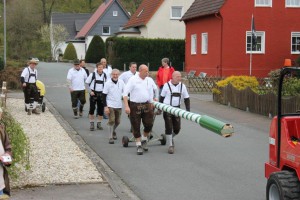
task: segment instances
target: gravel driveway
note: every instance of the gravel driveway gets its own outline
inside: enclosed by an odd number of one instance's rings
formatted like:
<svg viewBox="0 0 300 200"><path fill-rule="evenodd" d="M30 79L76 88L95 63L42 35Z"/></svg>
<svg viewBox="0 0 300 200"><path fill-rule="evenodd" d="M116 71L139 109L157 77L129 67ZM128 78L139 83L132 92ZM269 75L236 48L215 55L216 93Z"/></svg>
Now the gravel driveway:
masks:
<svg viewBox="0 0 300 200"><path fill-rule="evenodd" d="M8 98L7 101L7 108L14 118L20 123L30 142L30 146L31 150L29 160L30 158L31 169L28 171L23 171L18 182L11 181L13 187L36 186L51 184L82 183L88 183L103 182L102 176L91 161L79 148L73 141L68 134L56 119L55 117L48 109L39 115L34 115L28 116L24 109L24 99Z"/></svg>

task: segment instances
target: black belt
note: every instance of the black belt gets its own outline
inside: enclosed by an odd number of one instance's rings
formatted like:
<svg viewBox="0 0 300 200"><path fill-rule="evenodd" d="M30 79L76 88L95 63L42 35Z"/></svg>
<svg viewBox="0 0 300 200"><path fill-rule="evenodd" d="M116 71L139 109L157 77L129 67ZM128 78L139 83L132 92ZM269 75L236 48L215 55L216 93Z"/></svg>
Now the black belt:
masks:
<svg viewBox="0 0 300 200"><path fill-rule="evenodd" d="M134 102L130 101L130 104L136 104L140 105L145 104L149 104L151 102L146 101L148 102Z"/></svg>

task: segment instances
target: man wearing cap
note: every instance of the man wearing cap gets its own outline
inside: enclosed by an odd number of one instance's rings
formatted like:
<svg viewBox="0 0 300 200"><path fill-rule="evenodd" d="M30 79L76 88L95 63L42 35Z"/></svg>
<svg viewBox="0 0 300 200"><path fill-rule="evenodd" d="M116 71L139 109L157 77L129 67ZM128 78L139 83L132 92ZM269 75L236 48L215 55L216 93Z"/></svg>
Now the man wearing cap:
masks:
<svg viewBox="0 0 300 200"><path fill-rule="evenodd" d="M84 69L80 67L80 63L79 60L75 60L74 63L74 67L73 67L68 71L67 78L67 82L71 96L72 106L73 111L74 115L74 118L82 117L83 108L85 103L86 103L85 96L85 81L87 78L87 74ZM79 117L78 114L78 101L80 102L79 109Z"/></svg>
<svg viewBox="0 0 300 200"><path fill-rule="evenodd" d="M38 90L36 85L37 77L37 70L35 69L38 62L34 59L33 58L29 60L28 63L29 66L25 68L24 69L21 74L21 81L23 89L25 101L25 104L28 111L28 115L31 115L31 113L40 114L39 108L37 107L38 103L39 95Z"/></svg>

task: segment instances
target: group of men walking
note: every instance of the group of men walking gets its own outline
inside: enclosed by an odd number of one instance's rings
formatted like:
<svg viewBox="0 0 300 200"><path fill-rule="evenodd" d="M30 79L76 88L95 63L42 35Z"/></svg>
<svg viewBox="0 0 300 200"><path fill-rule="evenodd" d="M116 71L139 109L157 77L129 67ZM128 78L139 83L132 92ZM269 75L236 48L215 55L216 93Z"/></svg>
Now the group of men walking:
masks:
<svg viewBox="0 0 300 200"><path fill-rule="evenodd" d="M154 112L153 100L175 107L180 107L181 102L185 103L186 110L190 112L190 101L186 86L181 81L181 73L169 65L169 58L162 58L162 64L157 73L156 78L157 86L149 74L149 69L145 64L140 65L137 73L137 64L134 62L130 63L129 70L120 75L120 71L108 65L106 59L102 58L96 65L96 69L91 73L86 69L84 60L76 60L73 67L68 71L67 78L67 83L71 98L73 114L76 119L83 116L83 109L86 102L86 93L89 93L89 113L90 131L95 131L95 124L98 130L103 130L102 123L104 114L108 116L109 143L113 144L117 137L116 129L120 123L123 102L125 112L129 117L131 128L137 148L137 154L142 155L144 151L148 151L147 143L150 137L154 121L154 115L162 113L160 111ZM25 102L26 106L30 104L30 97L33 97L35 103L37 97L33 95L36 88L37 72L35 68L37 62L31 60L28 67L22 71L21 79L24 89ZM178 134L181 128L181 123L180 118L166 112L162 112L165 123L165 131L168 147L168 153L174 154L174 142L173 138ZM143 126L143 130L141 134L141 122ZM32 113L39 113L36 109Z"/></svg>

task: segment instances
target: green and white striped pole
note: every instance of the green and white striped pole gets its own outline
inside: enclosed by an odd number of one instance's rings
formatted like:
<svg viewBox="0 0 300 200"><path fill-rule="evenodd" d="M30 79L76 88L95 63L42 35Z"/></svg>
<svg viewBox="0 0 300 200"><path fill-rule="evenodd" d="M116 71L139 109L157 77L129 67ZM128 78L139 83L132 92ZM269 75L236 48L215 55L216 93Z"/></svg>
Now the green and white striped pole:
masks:
<svg viewBox="0 0 300 200"><path fill-rule="evenodd" d="M197 123L203 127L216 133L224 137L230 137L234 131L233 126L230 125L211 117L205 115L201 116L201 115L189 112L179 108L172 107L172 106L157 102L153 102L154 105L156 109L162 110L166 112L183 118Z"/></svg>

